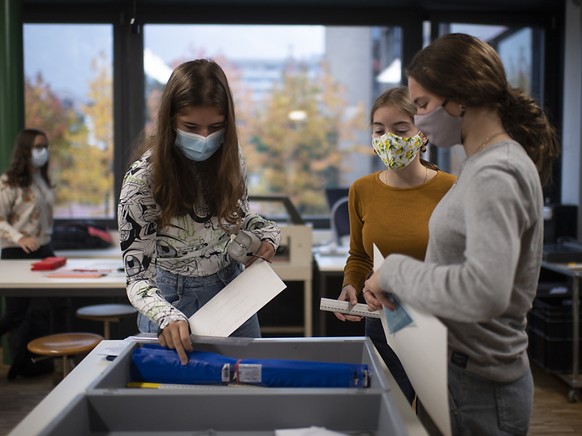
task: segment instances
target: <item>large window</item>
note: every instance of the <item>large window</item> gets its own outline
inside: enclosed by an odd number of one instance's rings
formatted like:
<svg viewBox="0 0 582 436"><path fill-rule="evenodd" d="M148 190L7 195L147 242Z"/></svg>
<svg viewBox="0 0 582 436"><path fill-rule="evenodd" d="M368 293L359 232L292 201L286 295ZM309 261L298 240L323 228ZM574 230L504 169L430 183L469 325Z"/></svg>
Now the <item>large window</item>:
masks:
<svg viewBox="0 0 582 436"><path fill-rule="evenodd" d="M173 68L185 61L202 57L214 59L224 68L233 90L237 112L239 135L249 172L249 191L251 195L282 194L289 196L303 216L326 215L329 211L325 189L345 186L374 169L375 159L370 145L369 110L378 93L389 87L399 85L401 80L401 38L399 28L271 25L144 25L144 67L146 79L146 122L148 131L153 128L160 94Z"/></svg>
<svg viewBox="0 0 582 436"><path fill-rule="evenodd" d="M460 32L470 34L487 42L498 51L505 68L508 82L511 86L521 89L533 97L543 108L543 88L541 79L543 67L543 46L541 42L543 33L541 29L530 27L511 27L491 25L481 25L457 23L440 24L439 33L443 34ZM439 149L437 158L440 167L455 174L459 173L462 162L466 156L462 147L454 147L450 149Z"/></svg>
<svg viewBox="0 0 582 436"><path fill-rule="evenodd" d="M145 24L135 28L117 19L116 6L97 11L94 18L103 24L88 23L88 13L72 16L77 24L63 23L54 18L69 15L41 9L29 15L31 22L24 25L24 54L26 126L45 129L51 143L51 173L57 196L56 218L115 220L116 195L126 168L129 149L143 129L152 132L160 95L173 68L184 61L200 57L213 58L225 69L233 90L242 150L247 160L250 195L287 195L305 219L324 226L330 209L325 190L347 187L359 177L382 169L382 163L373 153L370 141L369 111L376 97L385 90L403 83L402 71L422 42L428 43L430 35L459 31L473 34L491 43L500 53L512 84L523 88L543 104L544 88L544 29L531 26L479 25L456 22L427 22L415 28L409 20L402 27L378 25L378 19L372 18L369 25L348 26L283 24L186 24L168 24L152 23L151 19L173 21L171 13L160 18L151 11L139 16ZM431 150L431 157L442 169L456 173L464 157L462 147L451 150ZM143 54L143 87L140 75Z"/></svg>
<svg viewBox="0 0 582 436"><path fill-rule="evenodd" d="M113 38L111 25L65 24L25 24L24 29L25 117L25 126L42 129L47 133L50 144L50 164L52 181L56 192L55 218L91 219L114 218L113 132L112 57Z"/></svg>

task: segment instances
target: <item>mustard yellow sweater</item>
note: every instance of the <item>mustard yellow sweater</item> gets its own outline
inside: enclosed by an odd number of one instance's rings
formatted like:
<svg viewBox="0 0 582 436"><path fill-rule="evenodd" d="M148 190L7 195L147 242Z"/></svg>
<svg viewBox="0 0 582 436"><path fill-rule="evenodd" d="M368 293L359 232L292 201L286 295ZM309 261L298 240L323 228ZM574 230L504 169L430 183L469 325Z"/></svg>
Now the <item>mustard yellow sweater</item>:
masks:
<svg viewBox="0 0 582 436"><path fill-rule="evenodd" d="M349 192L350 249L344 272L343 286L351 284L359 293L373 265L373 243L377 246L384 257L394 253L405 254L420 260L424 259L428 241L428 222L433 209L454 183L456 178L452 175L439 170L432 179L423 185L411 188L397 188L386 185L379 180L380 171L366 176L355 181L351 186Z"/></svg>

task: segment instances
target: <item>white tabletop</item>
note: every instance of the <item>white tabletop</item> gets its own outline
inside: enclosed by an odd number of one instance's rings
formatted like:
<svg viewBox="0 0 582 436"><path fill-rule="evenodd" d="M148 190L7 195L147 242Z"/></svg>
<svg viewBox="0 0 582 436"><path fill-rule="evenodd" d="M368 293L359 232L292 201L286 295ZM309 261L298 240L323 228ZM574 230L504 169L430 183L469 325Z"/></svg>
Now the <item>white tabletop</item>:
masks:
<svg viewBox="0 0 582 436"><path fill-rule="evenodd" d="M49 271L31 271L31 265L35 260L0 260L0 295L19 296L110 296L125 295L126 278L124 272L119 270L122 266L122 261L113 259L68 259L65 265L57 269ZM102 277L86 277L87 270L103 273ZM50 277L56 274L70 274L76 274L74 278Z"/></svg>
<svg viewBox="0 0 582 436"><path fill-rule="evenodd" d="M91 257L86 258L68 258L65 265L57 269L49 271L31 271L31 264L37 260L0 260L0 295L9 296L32 296L47 295L46 291L50 289L50 296L86 296L90 290L109 290L109 293L98 292L92 295L125 295L126 277L122 269L122 259ZM284 262L274 261L272 265L273 269L283 280L306 280L311 281L311 267L297 266ZM83 277L85 270L94 270L106 274L98 278ZM78 269L78 276L73 278L51 277L52 275L64 273L74 273Z"/></svg>
<svg viewBox="0 0 582 436"><path fill-rule="evenodd" d="M63 256L69 258L103 258L118 259L122 259L122 252L119 245L118 245L107 248L99 249L89 249L61 250L56 250L55 252L57 256Z"/></svg>
<svg viewBox="0 0 582 436"><path fill-rule="evenodd" d="M314 251L314 257L318 266L319 271L329 274L335 274L342 275L344 270L348 255L347 253L340 252L336 254L321 253Z"/></svg>

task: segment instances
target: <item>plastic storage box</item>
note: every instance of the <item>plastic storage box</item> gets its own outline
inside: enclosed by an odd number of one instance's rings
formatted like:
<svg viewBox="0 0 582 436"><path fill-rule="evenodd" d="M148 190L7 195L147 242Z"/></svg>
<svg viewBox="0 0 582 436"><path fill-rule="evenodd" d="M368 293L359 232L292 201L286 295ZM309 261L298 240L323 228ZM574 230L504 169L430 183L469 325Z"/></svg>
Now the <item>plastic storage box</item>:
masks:
<svg viewBox="0 0 582 436"><path fill-rule="evenodd" d="M533 301L533 307L528 316L530 327L545 336L551 339L572 339L573 329L572 304L571 298L557 297L542 298L538 297ZM579 322L579 329L582 324Z"/></svg>
<svg viewBox="0 0 582 436"><path fill-rule="evenodd" d="M559 373L571 373L573 368L572 339L557 339L549 337L534 329L528 329L529 341L529 346L528 351L530 359L539 366L550 372ZM582 371L582 361L580 361L579 367L579 371ZM582 348L582 339L579 343Z"/></svg>
<svg viewBox="0 0 582 436"><path fill-rule="evenodd" d="M532 309L528 315L529 355L532 361L549 372L562 373L572 373L573 341L572 343L573 331L572 300L570 296L552 295L546 296L539 296L534 300ZM578 323L579 331L582 324ZM579 370L582 369L582 361Z"/></svg>
<svg viewBox="0 0 582 436"><path fill-rule="evenodd" d="M384 375L383 368L369 339L363 338L325 338L245 339L240 338L196 340L196 349L242 358L288 359L331 362L364 363L368 365L371 379L369 388L264 388L252 386L172 386L156 389L128 388L127 384L132 381L131 352L139 343L130 344L90 386L84 395L79 396L65 408L62 414L45 428L44 435L74 434L79 435L184 435L198 434L238 436L249 435L274 435L277 429L320 427L347 434L386 435L406 435L406 429L391 396L391 389Z"/></svg>

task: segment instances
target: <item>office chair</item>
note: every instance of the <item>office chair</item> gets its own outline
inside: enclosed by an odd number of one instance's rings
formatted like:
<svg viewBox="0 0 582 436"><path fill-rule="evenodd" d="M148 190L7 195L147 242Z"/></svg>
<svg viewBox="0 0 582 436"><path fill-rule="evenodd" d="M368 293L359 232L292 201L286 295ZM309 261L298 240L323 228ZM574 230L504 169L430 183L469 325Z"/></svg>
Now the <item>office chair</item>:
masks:
<svg viewBox="0 0 582 436"><path fill-rule="evenodd" d="M350 228L348 206L348 197L343 197L335 202L331 209L330 217L332 232L337 246L342 246L342 238L345 236L349 236L350 232Z"/></svg>

